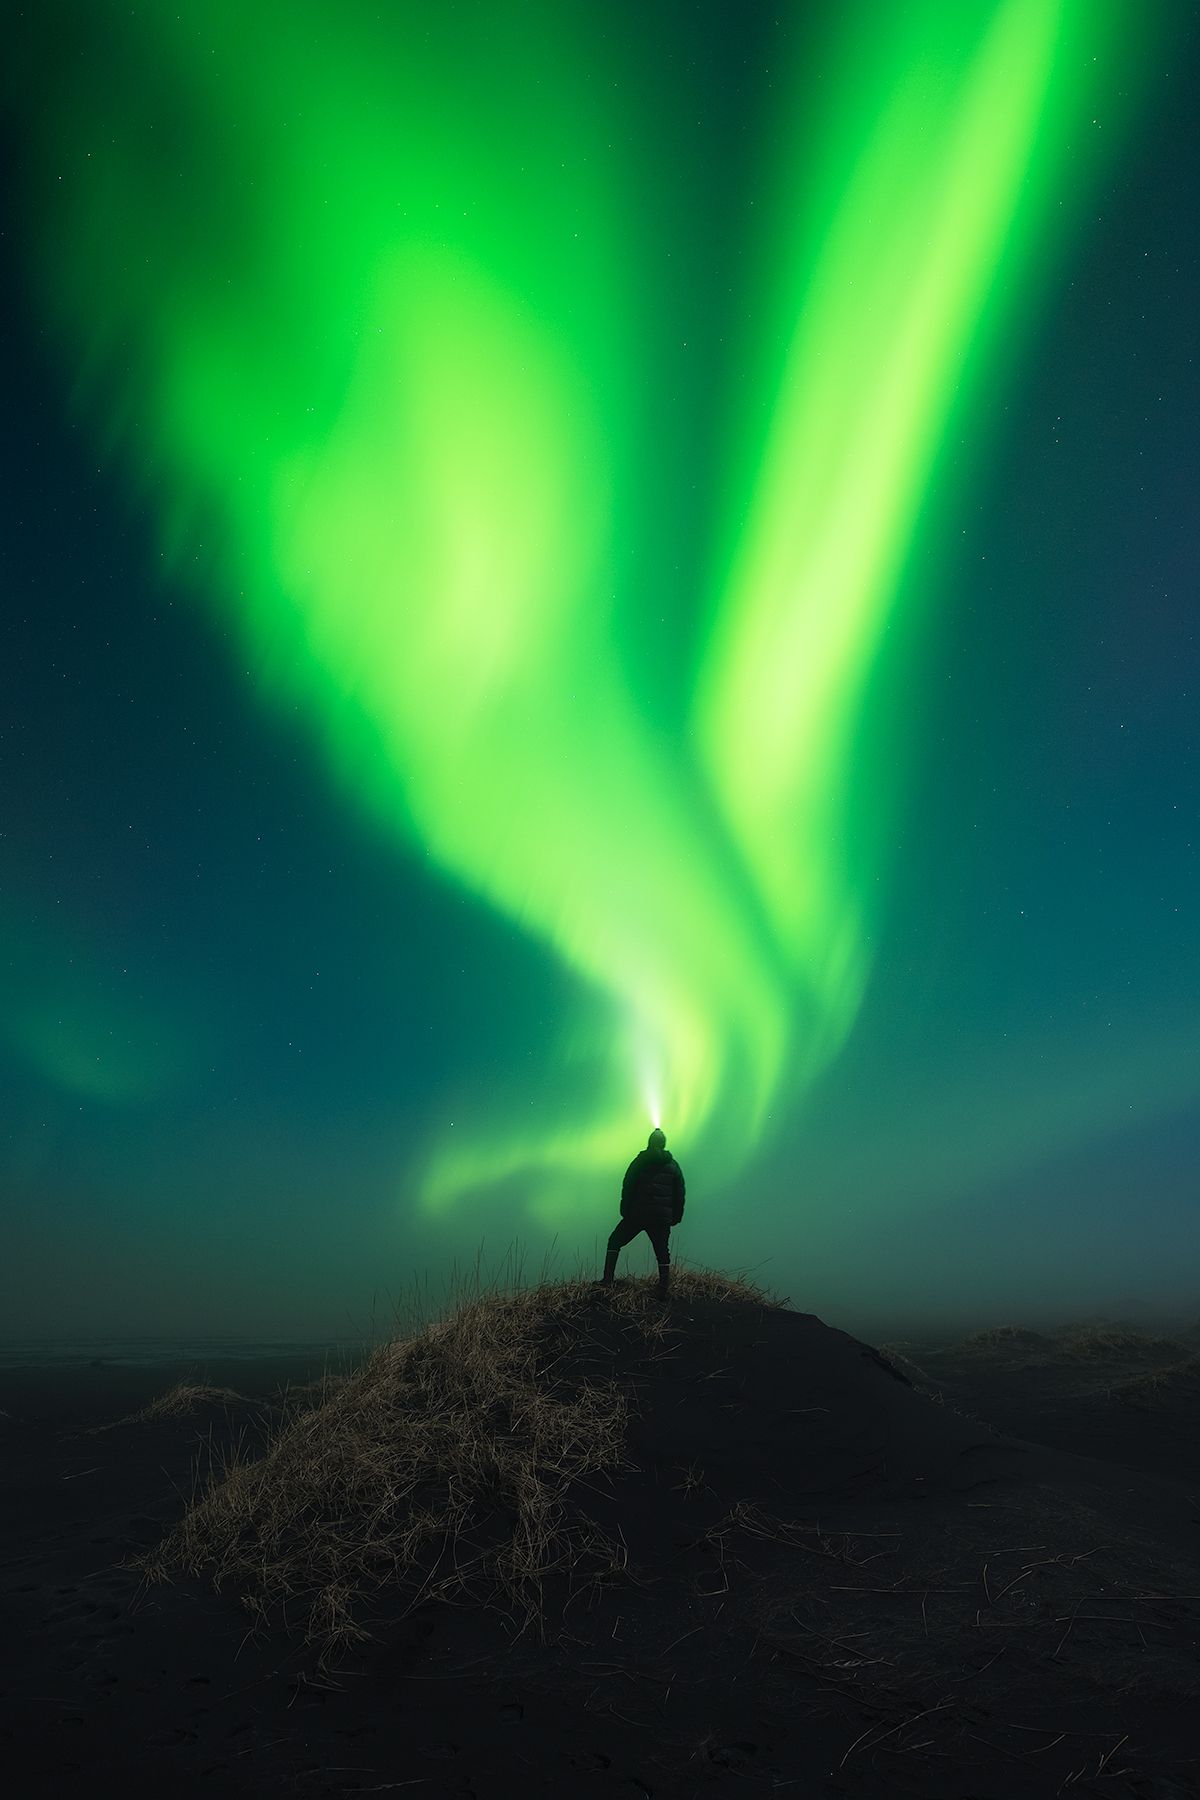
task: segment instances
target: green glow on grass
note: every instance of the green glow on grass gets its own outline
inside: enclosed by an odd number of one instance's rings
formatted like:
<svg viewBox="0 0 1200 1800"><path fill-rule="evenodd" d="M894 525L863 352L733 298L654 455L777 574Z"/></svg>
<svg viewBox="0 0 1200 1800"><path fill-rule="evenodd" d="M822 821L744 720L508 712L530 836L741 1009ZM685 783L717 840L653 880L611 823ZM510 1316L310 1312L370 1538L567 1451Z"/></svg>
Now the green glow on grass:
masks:
<svg viewBox="0 0 1200 1800"><path fill-rule="evenodd" d="M48 289L79 375L79 403L129 467L156 518L167 565L202 589L265 704L303 713L354 803L567 964L596 1023L559 1116L512 1130L460 1096L458 1129L432 1155L421 1192L431 1208L515 1176L541 1218L566 1221L661 1117L673 1144L703 1145L709 1176L729 1175L847 1038L866 984L888 825L889 771L863 765L862 710L920 529L937 532L936 466L951 419L977 433L987 421L989 369L1033 305L1049 234L1078 199L1063 175L1063 146L1114 74L1123 14L1085 0L878 0L838 9L817 82L795 45L782 107L764 135L762 265L727 305L742 409L722 454L728 475L708 594L683 599L679 662L695 675L688 720L673 730L629 681L640 516L677 517L645 407L642 326L661 317L663 269L645 265L638 167L665 134L697 127L673 101L641 121L637 154L619 149L621 100L603 80L602 10L509 4L440 9L208 0L81 13L105 69L98 81L86 54L33 83L44 174ZM677 229L701 224L705 197L689 195Z"/></svg>

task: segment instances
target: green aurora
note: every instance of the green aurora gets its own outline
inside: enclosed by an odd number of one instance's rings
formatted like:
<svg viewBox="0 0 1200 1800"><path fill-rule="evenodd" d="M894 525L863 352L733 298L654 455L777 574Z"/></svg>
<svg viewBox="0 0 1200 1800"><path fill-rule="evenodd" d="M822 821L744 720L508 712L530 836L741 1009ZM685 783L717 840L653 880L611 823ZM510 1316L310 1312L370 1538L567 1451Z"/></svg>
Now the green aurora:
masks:
<svg viewBox="0 0 1200 1800"><path fill-rule="evenodd" d="M556 956L578 981L578 1008L549 1027L574 1100L563 1114L515 1123L486 1095L449 1095L419 1172L423 1205L438 1212L511 1177L543 1225L608 1215L612 1177L653 1117L725 1181L847 1043L868 982L905 759L894 694L919 647L923 600L908 576L916 547L939 541L951 440L984 447L1003 384L1082 215L1088 180L1119 147L1149 35L1139 10L1082 0L860 0L780 31L736 267L712 270L725 299L724 367L692 367L688 380L713 392L707 439L682 445L656 409L653 358L677 297L657 250L644 179L670 137L698 128L668 93L630 128L620 111L602 8L500 3L439 7L166 1L90 8L85 54L13 86L45 218L37 268L81 418L138 489L170 575L193 586L264 707L303 717L355 807ZM1106 142L1068 167L1062 152L1102 111ZM22 1039L70 1071L50 1032L30 1017Z"/></svg>

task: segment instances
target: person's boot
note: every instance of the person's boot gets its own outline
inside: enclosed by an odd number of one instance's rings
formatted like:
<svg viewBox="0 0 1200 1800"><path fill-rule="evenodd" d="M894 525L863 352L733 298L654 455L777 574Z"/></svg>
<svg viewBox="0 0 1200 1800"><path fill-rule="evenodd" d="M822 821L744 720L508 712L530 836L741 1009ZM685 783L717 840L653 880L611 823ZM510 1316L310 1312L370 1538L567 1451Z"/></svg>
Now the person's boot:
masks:
<svg viewBox="0 0 1200 1800"><path fill-rule="evenodd" d="M659 1284L656 1298L665 1302L668 1298L670 1263L658 1263Z"/></svg>
<svg viewBox="0 0 1200 1800"><path fill-rule="evenodd" d="M619 1252L609 1250L606 1255L603 1277L593 1285L613 1285L615 1270Z"/></svg>

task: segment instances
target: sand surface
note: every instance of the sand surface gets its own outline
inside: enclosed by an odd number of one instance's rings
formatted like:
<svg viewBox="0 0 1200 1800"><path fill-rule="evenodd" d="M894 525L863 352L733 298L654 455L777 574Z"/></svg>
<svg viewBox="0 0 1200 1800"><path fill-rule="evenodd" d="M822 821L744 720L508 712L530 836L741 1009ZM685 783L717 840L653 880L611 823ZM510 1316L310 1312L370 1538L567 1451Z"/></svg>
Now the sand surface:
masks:
<svg viewBox="0 0 1200 1800"><path fill-rule="evenodd" d="M555 1348L555 1380L616 1379L631 1396L627 1467L563 1496L629 1547L625 1573L598 1585L549 1576L543 1641L501 1604L420 1602L380 1587L367 1620L374 1637L325 1674L297 1629L255 1634L239 1596L193 1578L147 1588L121 1560L156 1543L231 1443L257 1455L281 1420L281 1390L321 1373L309 1360L1 1371L0 1760L20 1795L413 1795L415 1800L571 1794L625 1800L755 1792L801 1796L923 1795L968 1800L1083 1794L1177 1800L1200 1793L1200 1558L1194 1345L1004 1335L984 1344L867 1346L812 1315L758 1304L674 1296L656 1349L599 1293ZM186 1378L236 1393L172 1417L121 1422Z"/></svg>

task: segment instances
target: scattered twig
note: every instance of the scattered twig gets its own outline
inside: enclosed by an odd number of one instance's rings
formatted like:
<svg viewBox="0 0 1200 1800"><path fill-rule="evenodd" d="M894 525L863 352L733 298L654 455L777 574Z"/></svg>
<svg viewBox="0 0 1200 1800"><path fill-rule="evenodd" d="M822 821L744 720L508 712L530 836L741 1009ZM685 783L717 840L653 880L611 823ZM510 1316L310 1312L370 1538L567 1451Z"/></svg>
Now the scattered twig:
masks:
<svg viewBox="0 0 1200 1800"><path fill-rule="evenodd" d="M410 1785L418 1785L427 1783L431 1778L411 1778L404 1780L376 1784L357 1790L361 1792L374 1792L395 1789Z"/></svg>
<svg viewBox="0 0 1200 1800"><path fill-rule="evenodd" d="M1038 1568L1048 1566L1061 1565L1061 1557L1057 1556L1024 1567L1006 1583L1004 1587L998 1590L992 1600L997 1600L1011 1588Z"/></svg>
<svg viewBox="0 0 1200 1800"><path fill-rule="evenodd" d="M1056 1659L1073 1627L1074 1619L1074 1613L1069 1623L1053 1654L1053 1659ZM1082 1604L1082 1600L1076 1603L1075 1613L1077 1613L1080 1605Z"/></svg>
<svg viewBox="0 0 1200 1800"><path fill-rule="evenodd" d="M962 1676L950 1678L957 1685L983 1673L1001 1656L1005 1653L1005 1646L1001 1646L986 1663Z"/></svg>
<svg viewBox="0 0 1200 1800"><path fill-rule="evenodd" d="M830 1591L870 1594L889 1595L895 1597L906 1597L921 1598L929 1593L946 1594L960 1594L970 1591L970 1584L953 1587L940 1587L905 1589L897 1587L865 1587L858 1585L849 1585L831 1584Z"/></svg>
<svg viewBox="0 0 1200 1800"><path fill-rule="evenodd" d="M1067 1734L1061 1730L1050 1742L1026 1753L1030 1757L1043 1754L1063 1740Z"/></svg>
<svg viewBox="0 0 1200 1800"><path fill-rule="evenodd" d="M1085 1621L1132 1625L1136 1629L1141 1630L1141 1624L1136 1620L1123 1618L1118 1615L1086 1614L1077 1612L1070 1615L1060 1615L1055 1617L1053 1623ZM1172 1630L1172 1626L1164 1622L1146 1620L1144 1623L1153 1629Z"/></svg>
<svg viewBox="0 0 1200 1800"><path fill-rule="evenodd" d="M1128 1739L1129 1734L1125 1733L1113 1748L1100 1758L1097 1768L1097 1777L1103 1773L1105 1765Z"/></svg>
<svg viewBox="0 0 1200 1800"><path fill-rule="evenodd" d="M922 1718L944 1709L950 1702L950 1697L945 1697L933 1706L902 1721L877 1738L871 1747L875 1748L887 1738L904 1729ZM843 1767L850 1756L875 1727L869 1726L854 1742L845 1753L838 1766Z"/></svg>

